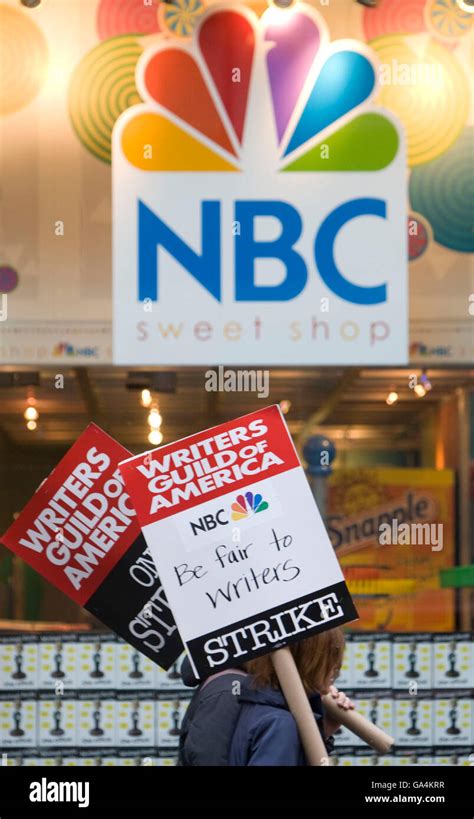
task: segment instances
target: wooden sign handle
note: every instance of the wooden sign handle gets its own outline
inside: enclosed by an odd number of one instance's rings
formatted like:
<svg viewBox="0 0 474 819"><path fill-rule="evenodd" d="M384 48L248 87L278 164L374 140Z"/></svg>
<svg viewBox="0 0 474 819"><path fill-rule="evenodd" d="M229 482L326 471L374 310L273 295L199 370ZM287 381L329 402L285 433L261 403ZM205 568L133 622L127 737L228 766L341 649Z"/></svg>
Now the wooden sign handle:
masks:
<svg viewBox="0 0 474 819"><path fill-rule="evenodd" d="M394 742L394 739L355 710L345 710L339 707L334 699L329 695L323 695L322 701L325 712L334 719L345 726L369 745L381 754L388 754Z"/></svg>
<svg viewBox="0 0 474 819"><path fill-rule="evenodd" d="M322 738L302 682L292 655L288 646L271 653L273 665L283 693L292 714L296 722L308 765L313 766L330 766L331 762Z"/></svg>

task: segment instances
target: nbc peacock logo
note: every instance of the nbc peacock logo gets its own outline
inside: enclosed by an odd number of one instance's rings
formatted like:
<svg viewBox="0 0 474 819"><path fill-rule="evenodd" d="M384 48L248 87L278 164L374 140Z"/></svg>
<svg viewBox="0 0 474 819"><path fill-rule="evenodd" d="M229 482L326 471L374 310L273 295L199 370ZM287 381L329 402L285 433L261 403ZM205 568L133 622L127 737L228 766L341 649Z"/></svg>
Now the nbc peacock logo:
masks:
<svg viewBox="0 0 474 819"><path fill-rule="evenodd" d="M232 512L231 517L233 521L241 521L265 510L269 508L269 504L264 500L262 495L258 493L254 494L250 491L237 496L231 507Z"/></svg>
<svg viewBox="0 0 474 819"><path fill-rule="evenodd" d="M259 25L251 13L241 8L211 9L197 28L191 46L167 41L145 52L137 67L137 86L146 104L132 108L121 136L123 152L132 165L145 171L243 171L256 143L265 143L265 155L273 141L272 159L280 171L377 171L387 166L396 156L399 141L396 126L382 113L367 107L376 87L376 72L373 57L364 45L346 40L329 45L326 27L318 13L301 3L289 12L270 8ZM264 101L274 133L254 127L249 116L254 94ZM261 95L262 80L266 87Z"/></svg>
<svg viewBox="0 0 474 819"><path fill-rule="evenodd" d="M137 64L136 84L144 103L130 107L118 119L113 133L114 267L114 359L118 363L203 364L214 358L222 363L271 363L401 363L407 357L406 273L406 192L404 134L394 116L372 102L377 90L377 62L368 46L353 40L330 41L325 21L317 11L301 2L288 10L268 9L259 20L250 10L231 3L211 6L201 17L189 41L165 39L146 50ZM314 316L323 301L330 302L329 316Z"/></svg>

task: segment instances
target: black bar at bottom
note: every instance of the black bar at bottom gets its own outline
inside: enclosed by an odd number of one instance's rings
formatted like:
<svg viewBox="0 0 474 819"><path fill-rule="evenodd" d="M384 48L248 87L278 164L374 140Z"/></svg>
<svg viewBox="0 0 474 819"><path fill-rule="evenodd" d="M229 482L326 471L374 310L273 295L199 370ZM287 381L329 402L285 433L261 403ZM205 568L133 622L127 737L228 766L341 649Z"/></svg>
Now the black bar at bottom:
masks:
<svg viewBox="0 0 474 819"><path fill-rule="evenodd" d="M430 766L422 767L363 768L359 767L337 768L199 768L145 767L90 768L0 767L0 819L12 819L20 815L29 817L38 814L53 816L104 816L104 809L120 805L120 815L139 816L140 808L158 810L164 805L173 815L173 808L198 802L232 807L235 802L258 810L257 802L273 802L309 803L314 807L314 816L321 816L320 809L347 809L351 815L384 816L388 812L392 815L434 816L450 814L457 819L473 816L473 772L467 767ZM55 801L61 794L60 783L69 783L68 789L62 788L63 801ZM84 807L78 807L81 796Z"/></svg>

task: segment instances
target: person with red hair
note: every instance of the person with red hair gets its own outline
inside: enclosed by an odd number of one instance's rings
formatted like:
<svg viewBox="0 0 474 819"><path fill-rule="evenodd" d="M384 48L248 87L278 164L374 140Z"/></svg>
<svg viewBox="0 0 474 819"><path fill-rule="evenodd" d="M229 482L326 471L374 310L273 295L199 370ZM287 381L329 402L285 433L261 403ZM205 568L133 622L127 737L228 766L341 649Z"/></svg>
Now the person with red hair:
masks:
<svg viewBox="0 0 474 819"><path fill-rule="evenodd" d="M307 764L295 721L282 694L270 655L265 655L247 662L240 668L227 670L208 677L200 686L191 703L182 725L178 764L188 766L259 766L303 766ZM342 710L354 709L353 703L333 685L341 666L344 648L344 634L337 628L320 633L290 646L291 651L329 755L333 746L332 735L339 729L339 723L325 715L321 699L322 694L331 694ZM197 684L191 678L189 661L185 660L182 669L183 678L186 684Z"/></svg>

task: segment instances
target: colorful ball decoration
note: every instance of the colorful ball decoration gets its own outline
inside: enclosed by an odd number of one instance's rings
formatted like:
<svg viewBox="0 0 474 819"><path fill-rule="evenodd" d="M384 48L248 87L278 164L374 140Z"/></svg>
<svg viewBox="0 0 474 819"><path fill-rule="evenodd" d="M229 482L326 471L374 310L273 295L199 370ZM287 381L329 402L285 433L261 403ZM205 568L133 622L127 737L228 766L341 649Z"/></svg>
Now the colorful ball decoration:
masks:
<svg viewBox="0 0 474 819"><path fill-rule="evenodd" d="M146 4L141 0L100 0L96 20L98 34L101 40L121 35L132 34L150 35L159 32L158 9L161 4L159 0L151 0Z"/></svg>
<svg viewBox="0 0 474 819"><path fill-rule="evenodd" d="M328 476L332 473L332 469L331 465L336 455L336 449L333 441L320 433L309 438L305 443L303 449L303 455L308 465L307 470L311 476ZM324 459L320 456L325 455Z"/></svg>
<svg viewBox="0 0 474 819"><path fill-rule="evenodd" d="M467 35L472 31L474 20L474 14L467 12L460 8L456 0L426 0L425 11L425 15L426 27L432 34L449 42L455 41Z"/></svg>
<svg viewBox="0 0 474 819"><path fill-rule="evenodd" d="M455 142L465 125L469 111L470 93L468 80L455 55L440 43L427 37L420 43L418 38L412 38L399 35L391 35L375 39L370 44L380 60L379 74L380 86L377 103L391 110L401 121L406 131L408 163L412 167L432 160L444 153Z"/></svg>
<svg viewBox="0 0 474 819"><path fill-rule="evenodd" d="M423 217L419 214L410 213L408 217L408 253L409 261L413 261L420 257L425 251L431 239L431 228Z"/></svg>
<svg viewBox="0 0 474 819"><path fill-rule="evenodd" d="M77 135L86 149L96 157L108 163L111 163L111 139L113 126L121 113L133 105L142 101L135 84L135 69L143 50L139 42L140 38L133 36L120 36L104 41L87 53L75 69L71 81L69 93L69 111L72 124Z"/></svg>
<svg viewBox="0 0 474 819"><path fill-rule="evenodd" d="M40 29L30 16L20 10L1 3L0 13L0 115L6 115L21 109L34 99L42 87L46 74L48 59L48 50L46 41Z"/></svg>
<svg viewBox="0 0 474 819"><path fill-rule="evenodd" d="M0 294L7 294L15 290L17 286L19 281L19 277L17 271L9 265L0 265Z"/></svg>
<svg viewBox="0 0 474 819"><path fill-rule="evenodd" d="M474 252L474 236L472 228L472 215L474 211L474 127L467 127L452 147L441 156L430 162L413 169L410 177L409 188L411 206L428 220L432 228L435 240L445 247L461 252Z"/></svg>
<svg viewBox="0 0 474 819"><path fill-rule="evenodd" d="M195 27L204 11L204 6L201 0L171 0L171 2L161 3L159 13L159 19L162 30L167 32L176 37L183 38L191 37Z"/></svg>

